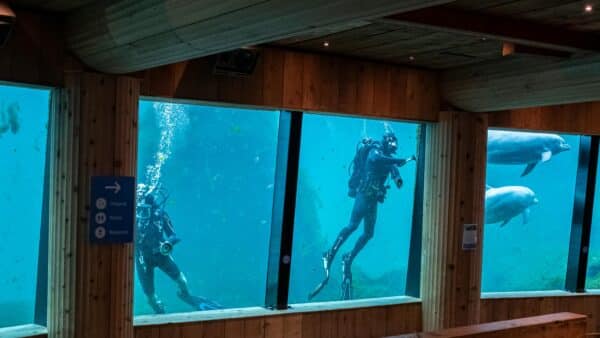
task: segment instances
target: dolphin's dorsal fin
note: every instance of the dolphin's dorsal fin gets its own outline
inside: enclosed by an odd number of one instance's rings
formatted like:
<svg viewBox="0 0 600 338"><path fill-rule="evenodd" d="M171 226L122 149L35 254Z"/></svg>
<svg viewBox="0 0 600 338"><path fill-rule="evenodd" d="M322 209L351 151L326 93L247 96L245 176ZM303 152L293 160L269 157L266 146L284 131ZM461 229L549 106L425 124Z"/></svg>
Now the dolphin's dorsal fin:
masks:
<svg viewBox="0 0 600 338"><path fill-rule="evenodd" d="M538 162L533 162L535 163L529 163L526 167L522 174L521 173L521 177L525 176L531 172L534 169Z"/></svg>
<svg viewBox="0 0 600 338"><path fill-rule="evenodd" d="M499 226L502 227L503 227L510 222L511 218L507 219Z"/></svg>
<svg viewBox="0 0 600 338"><path fill-rule="evenodd" d="M541 161L544 162L545 162L551 159L552 155L552 152L548 150L545 150L541 155Z"/></svg>
<svg viewBox="0 0 600 338"><path fill-rule="evenodd" d="M522 215L523 217L523 224L527 224L529 222L530 214L530 210L531 209L527 208L523 211Z"/></svg>

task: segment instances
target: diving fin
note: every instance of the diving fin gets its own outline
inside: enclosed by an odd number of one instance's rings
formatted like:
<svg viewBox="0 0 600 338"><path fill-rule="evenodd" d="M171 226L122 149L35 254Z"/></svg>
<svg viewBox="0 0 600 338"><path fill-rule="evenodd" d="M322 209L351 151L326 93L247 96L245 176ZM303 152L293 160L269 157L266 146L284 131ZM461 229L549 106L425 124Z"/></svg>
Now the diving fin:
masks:
<svg viewBox="0 0 600 338"><path fill-rule="evenodd" d="M215 302L203 297L198 296L194 296L188 293L178 292L178 296L186 303L195 308L196 310L201 311L210 310L223 309L223 306Z"/></svg>
<svg viewBox="0 0 600 338"><path fill-rule="evenodd" d="M341 300L348 300L352 299L352 283L351 262L348 254L343 257L342 263L342 272L341 295Z"/></svg>
<svg viewBox="0 0 600 338"><path fill-rule="evenodd" d="M327 251L323 254L322 259L323 267L325 274L325 276L323 280L317 285L313 291L309 293L308 298L308 300L310 300L316 296L327 284L330 276L330 271L331 261L332 256L330 251Z"/></svg>
<svg viewBox="0 0 600 338"><path fill-rule="evenodd" d="M523 177L529 174L535 167L538 163L539 162L535 162L533 163L529 163L526 167L522 174L521 173L521 177Z"/></svg>

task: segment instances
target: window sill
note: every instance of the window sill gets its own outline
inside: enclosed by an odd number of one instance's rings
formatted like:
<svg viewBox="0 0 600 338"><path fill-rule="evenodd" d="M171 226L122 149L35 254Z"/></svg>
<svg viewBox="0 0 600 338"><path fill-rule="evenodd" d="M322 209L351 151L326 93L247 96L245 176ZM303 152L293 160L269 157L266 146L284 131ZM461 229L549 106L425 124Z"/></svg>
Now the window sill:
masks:
<svg viewBox="0 0 600 338"><path fill-rule="evenodd" d="M41 326L33 324L26 325L16 326L4 328L0 328L0 337L7 338L16 338L31 337L41 335L46 335L47 331L46 327Z"/></svg>
<svg viewBox="0 0 600 338"><path fill-rule="evenodd" d="M482 299L496 299L519 298L549 297L568 297L577 296L596 295L600 295L600 291L596 290L583 293L570 292L562 290L549 290L547 291L528 291L506 292L490 292L482 293L481 296Z"/></svg>
<svg viewBox="0 0 600 338"><path fill-rule="evenodd" d="M141 326L191 322L215 320L279 315L323 311L330 311L383 306L413 303L418 303L422 301L416 298L404 296L398 296L396 297L389 297L357 300L351 301L338 301L298 304L291 304L289 309L285 310L271 310L260 307L254 307L193 312L158 315L143 315L134 317L134 326Z"/></svg>

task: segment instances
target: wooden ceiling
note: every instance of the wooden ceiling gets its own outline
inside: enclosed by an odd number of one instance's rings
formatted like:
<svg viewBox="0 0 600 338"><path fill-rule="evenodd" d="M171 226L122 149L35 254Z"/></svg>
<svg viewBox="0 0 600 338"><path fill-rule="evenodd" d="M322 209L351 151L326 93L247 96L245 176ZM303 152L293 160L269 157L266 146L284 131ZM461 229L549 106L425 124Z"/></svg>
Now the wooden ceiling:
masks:
<svg viewBox="0 0 600 338"><path fill-rule="evenodd" d="M297 49L354 56L370 59L440 70L502 59L503 42L510 41L551 49L536 58L554 58L552 50L569 51L572 56L579 56L600 51L600 1L596 1L599 8L588 14L583 8L591 2L556 0L459 0L444 5L367 21L363 25L339 32L318 36L297 36L293 38L275 42L273 44ZM539 42L538 38L551 40ZM535 62L536 56L530 59Z"/></svg>
<svg viewBox="0 0 600 338"><path fill-rule="evenodd" d="M20 7L26 8L37 9L54 12L65 12L77 9L86 5L92 4L96 1L93 0L19 0L13 2Z"/></svg>

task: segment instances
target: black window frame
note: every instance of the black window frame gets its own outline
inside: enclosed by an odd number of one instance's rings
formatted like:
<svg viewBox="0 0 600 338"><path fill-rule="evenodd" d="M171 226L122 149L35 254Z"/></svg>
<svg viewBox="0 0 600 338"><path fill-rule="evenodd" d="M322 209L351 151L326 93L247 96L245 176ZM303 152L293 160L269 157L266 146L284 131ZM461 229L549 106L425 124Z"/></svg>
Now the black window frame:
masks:
<svg viewBox="0 0 600 338"><path fill-rule="evenodd" d="M275 186L275 197L284 196L283 200L274 200L273 215L272 219L265 304L265 308L275 310L287 309L291 307L288 301L291 265L293 264L292 247L294 232L298 176L300 153L302 122L305 111L289 111L281 110L278 140L278 147ZM406 122L418 124L417 162L412 223L409 247L409 257L406 282L405 297L419 298L420 294L423 205L426 140L426 122ZM396 121L385 117L373 117L382 120ZM366 116L347 116L351 118L370 118ZM326 113L310 113L308 114L331 115ZM279 169L284 169L286 173L280 173ZM287 160L285 164L279 161Z"/></svg>
<svg viewBox="0 0 600 338"><path fill-rule="evenodd" d="M600 136L572 133L565 133L579 136L580 140L574 197L574 204L572 214L572 219L570 232L565 282L562 291L577 293L587 293L585 286L587 277L588 257L592 225L592 219L594 204L594 199L597 180L597 174L600 144ZM490 292L481 292L482 295L493 293L493 294L502 293L508 294L521 292L519 291L508 291L496 292L492 291ZM508 130L518 132L522 131L515 128L508 128L510 129L489 127L488 130ZM543 133L548 131L539 130L531 132L536 132Z"/></svg>

